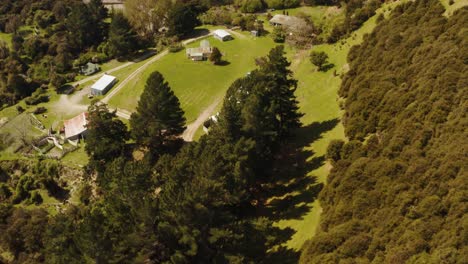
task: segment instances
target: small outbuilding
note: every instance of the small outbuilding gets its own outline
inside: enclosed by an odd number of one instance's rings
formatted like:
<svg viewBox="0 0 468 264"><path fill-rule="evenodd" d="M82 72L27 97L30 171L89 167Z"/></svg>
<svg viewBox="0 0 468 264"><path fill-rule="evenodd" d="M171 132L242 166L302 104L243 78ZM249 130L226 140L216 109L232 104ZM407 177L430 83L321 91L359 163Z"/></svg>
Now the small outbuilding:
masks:
<svg viewBox="0 0 468 264"><path fill-rule="evenodd" d="M221 40L222 41L232 40L233 38L231 34L225 30L221 29L218 29L213 32L213 36L217 39Z"/></svg>
<svg viewBox="0 0 468 264"><path fill-rule="evenodd" d="M76 140L80 138L85 136L87 130L88 112L84 112L68 120L64 120L64 126L65 138L71 140Z"/></svg>
<svg viewBox="0 0 468 264"><path fill-rule="evenodd" d="M104 74L97 82L92 85L91 90L91 94L94 95L104 95L117 81L116 77L110 75Z"/></svg>
<svg viewBox="0 0 468 264"><path fill-rule="evenodd" d="M92 75L93 74L101 70L98 64L93 64L95 63L88 62L88 63L80 67L80 73L81 73L86 76Z"/></svg>

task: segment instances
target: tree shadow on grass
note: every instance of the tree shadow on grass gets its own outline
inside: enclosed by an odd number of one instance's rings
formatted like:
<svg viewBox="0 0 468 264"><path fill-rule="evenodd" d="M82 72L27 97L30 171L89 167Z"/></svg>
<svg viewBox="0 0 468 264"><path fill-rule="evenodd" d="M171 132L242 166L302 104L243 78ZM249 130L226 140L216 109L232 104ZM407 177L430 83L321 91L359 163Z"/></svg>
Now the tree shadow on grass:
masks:
<svg viewBox="0 0 468 264"><path fill-rule="evenodd" d="M281 152L275 161L272 178L274 183L264 186L264 195L263 200L267 201L263 207L259 212L260 215L268 218L273 221L297 219L296 220L302 219L312 208L311 204L317 199L319 193L323 187L323 183L318 183L316 176L310 174L310 172L321 167L325 163L325 159L324 155L318 156L311 150L304 149L317 140L321 139L323 134L331 130L340 122L337 118L323 122L315 122L297 130L294 138L282 146ZM299 256L299 252L283 247L284 243L291 239L295 232L291 232L290 227L282 230L278 230L281 234L281 241L267 257L269 263L297 263Z"/></svg>
<svg viewBox="0 0 468 264"><path fill-rule="evenodd" d="M326 72L331 69L335 66L333 63L328 63L324 65L323 65L320 70L320 71L325 72Z"/></svg>
<svg viewBox="0 0 468 264"><path fill-rule="evenodd" d="M274 251L269 253L263 263L276 264L297 264L300 256L300 252L289 249L284 246L277 247Z"/></svg>
<svg viewBox="0 0 468 264"><path fill-rule="evenodd" d="M208 29L204 28L197 28L190 32L190 33L185 35L181 40L183 40L193 38L204 36L209 34L210 32Z"/></svg>
<svg viewBox="0 0 468 264"><path fill-rule="evenodd" d="M129 61L131 61L137 63L143 61L156 54L157 54L157 51L153 49L149 49L147 50L143 50L138 52L126 59Z"/></svg>
<svg viewBox="0 0 468 264"><path fill-rule="evenodd" d="M223 60L221 61L220 62L215 65L217 66L226 66L232 64L228 61Z"/></svg>
<svg viewBox="0 0 468 264"><path fill-rule="evenodd" d="M69 191L59 185L54 181L46 181L44 184L45 187L48 191L49 195L53 197L62 202L69 199L70 198L70 194Z"/></svg>

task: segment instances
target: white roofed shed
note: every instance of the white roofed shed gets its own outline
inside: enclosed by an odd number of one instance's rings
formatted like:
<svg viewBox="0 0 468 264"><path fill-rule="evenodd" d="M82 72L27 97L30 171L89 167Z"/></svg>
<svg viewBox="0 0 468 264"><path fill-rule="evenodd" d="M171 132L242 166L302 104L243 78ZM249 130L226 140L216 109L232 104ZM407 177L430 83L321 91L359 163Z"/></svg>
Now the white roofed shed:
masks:
<svg viewBox="0 0 468 264"><path fill-rule="evenodd" d="M231 34L225 30L221 29L218 29L213 32L213 36L218 39L222 41L230 40L233 39Z"/></svg>
<svg viewBox="0 0 468 264"><path fill-rule="evenodd" d="M97 82L92 85L91 90L91 94L96 95L103 95L115 84L117 80L116 77L110 75L104 74Z"/></svg>

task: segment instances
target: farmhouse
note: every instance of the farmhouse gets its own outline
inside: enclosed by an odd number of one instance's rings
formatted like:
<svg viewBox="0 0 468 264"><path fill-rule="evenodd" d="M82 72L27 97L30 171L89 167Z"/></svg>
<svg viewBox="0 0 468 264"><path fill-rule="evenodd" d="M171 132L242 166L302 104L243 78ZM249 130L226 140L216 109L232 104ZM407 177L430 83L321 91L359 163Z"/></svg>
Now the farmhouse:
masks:
<svg viewBox="0 0 468 264"><path fill-rule="evenodd" d="M307 22L302 19L297 17L278 14L273 16L274 17L269 20L269 23L273 26L282 26L287 29L291 31L299 31L304 28L307 27Z"/></svg>
<svg viewBox="0 0 468 264"><path fill-rule="evenodd" d="M212 48L208 40L202 40L200 44L200 47L194 48L187 48L186 51L187 58L188 58L194 61L200 61L208 59L208 58L212 52Z"/></svg>
<svg viewBox="0 0 468 264"><path fill-rule="evenodd" d="M233 39L232 35L228 32L226 30L220 29L218 29L213 32L213 36L217 39L222 40L220 41L225 41Z"/></svg>
<svg viewBox="0 0 468 264"><path fill-rule="evenodd" d="M88 113L84 112L68 120L65 120L64 122L65 138L71 140L75 140L79 139L80 136L84 136L87 130L86 125L87 125Z"/></svg>
<svg viewBox="0 0 468 264"><path fill-rule="evenodd" d="M110 75L104 74L97 82L92 85L91 90L91 94L94 95L103 95L115 84L117 80L116 77Z"/></svg>

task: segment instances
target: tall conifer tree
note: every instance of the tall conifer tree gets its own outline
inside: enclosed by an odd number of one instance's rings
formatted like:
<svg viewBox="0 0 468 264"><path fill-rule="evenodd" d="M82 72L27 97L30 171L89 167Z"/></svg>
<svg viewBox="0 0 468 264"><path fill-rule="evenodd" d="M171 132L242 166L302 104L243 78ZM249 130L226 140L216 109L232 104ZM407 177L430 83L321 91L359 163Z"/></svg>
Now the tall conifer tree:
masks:
<svg viewBox="0 0 468 264"><path fill-rule="evenodd" d="M299 112L298 102L294 93L297 88L297 80L292 78L292 71L289 69L290 63L284 55L284 46L277 46L270 51L267 57L268 61L266 64L262 65L261 70L266 74L272 85L269 91L270 93L272 105L271 104L271 109L276 117L277 124L277 131L280 137L288 136L292 130L301 126L300 118L304 115Z"/></svg>
<svg viewBox="0 0 468 264"><path fill-rule="evenodd" d="M129 22L121 12L117 12L113 15L109 30L108 49L109 55L118 57L126 55L131 52L136 48L137 37L136 33L133 29Z"/></svg>
<svg viewBox="0 0 468 264"><path fill-rule="evenodd" d="M159 149L165 144L179 136L186 128L185 124L186 120L183 111L180 107L180 102L160 73L156 71L151 74L147 81L136 111L131 117L130 122L132 130L132 135L136 142L142 146L147 147L153 152L160 152Z"/></svg>
<svg viewBox="0 0 468 264"><path fill-rule="evenodd" d="M110 112L105 104L101 104L97 102L93 102L88 110L89 114L88 118L86 142L86 151L90 157L90 165L100 172L103 171L105 163L122 155L125 147L125 142L129 137L127 128L123 122L117 118L115 112Z"/></svg>

